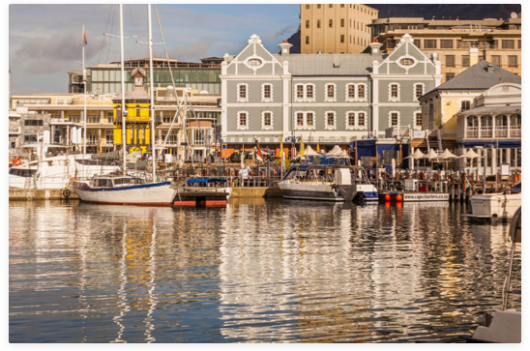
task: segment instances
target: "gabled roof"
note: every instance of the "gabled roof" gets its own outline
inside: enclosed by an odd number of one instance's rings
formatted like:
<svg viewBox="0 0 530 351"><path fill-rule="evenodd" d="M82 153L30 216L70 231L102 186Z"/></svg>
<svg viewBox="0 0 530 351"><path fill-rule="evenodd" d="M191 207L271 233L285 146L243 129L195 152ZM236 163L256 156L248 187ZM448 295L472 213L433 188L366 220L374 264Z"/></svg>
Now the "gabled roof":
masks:
<svg viewBox="0 0 530 351"><path fill-rule="evenodd" d="M445 83L432 90L428 94L433 91L456 90L486 90L500 83L514 83L521 84L521 77L498 66L493 65L486 61L483 60L464 71ZM489 65L493 66L489 72L488 69Z"/></svg>

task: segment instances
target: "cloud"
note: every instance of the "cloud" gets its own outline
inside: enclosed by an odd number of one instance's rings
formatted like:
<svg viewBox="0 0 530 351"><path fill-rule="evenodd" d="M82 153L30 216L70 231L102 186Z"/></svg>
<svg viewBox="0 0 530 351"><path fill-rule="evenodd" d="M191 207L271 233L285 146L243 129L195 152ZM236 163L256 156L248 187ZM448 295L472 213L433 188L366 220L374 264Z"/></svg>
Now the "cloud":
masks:
<svg viewBox="0 0 530 351"><path fill-rule="evenodd" d="M178 59L180 61L193 61L197 62L200 58L204 58L210 56L209 54L212 43L210 40L200 40L194 43L186 44L176 45L172 47L169 51L169 57Z"/></svg>

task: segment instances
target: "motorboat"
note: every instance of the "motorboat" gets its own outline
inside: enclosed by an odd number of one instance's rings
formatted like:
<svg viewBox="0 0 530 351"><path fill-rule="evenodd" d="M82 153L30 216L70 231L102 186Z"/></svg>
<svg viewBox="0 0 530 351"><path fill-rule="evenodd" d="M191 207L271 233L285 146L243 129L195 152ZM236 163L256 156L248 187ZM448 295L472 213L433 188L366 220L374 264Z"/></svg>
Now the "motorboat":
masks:
<svg viewBox="0 0 530 351"><path fill-rule="evenodd" d="M478 194L471 197L472 214L467 217L481 219L490 219L494 218L503 219L507 219L512 218L521 205L521 181L509 189L502 193Z"/></svg>
<svg viewBox="0 0 530 351"><path fill-rule="evenodd" d="M377 188L369 181L364 168L359 166L353 168L353 173L356 179L356 192L355 196L353 200L357 202L378 202L379 196Z"/></svg>
<svg viewBox="0 0 530 351"><path fill-rule="evenodd" d="M352 202L356 192L355 180L352 176L350 166L317 165L293 165L288 171L283 180L278 183L280 189L283 197L287 199L310 200L345 202Z"/></svg>
<svg viewBox="0 0 530 351"><path fill-rule="evenodd" d="M153 206L169 206L175 197L177 190L171 186L171 181L151 183L144 178L137 176L113 174L94 176L91 180L73 182L73 189L82 201L92 203L122 205Z"/></svg>
<svg viewBox="0 0 530 351"><path fill-rule="evenodd" d="M175 185L177 192L173 202L172 206L177 207L225 207L232 193L232 189L229 185L228 179L222 178L200 178L193 178L180 182Z"/></svg>
<svg viewBox="0 0 530 351"><path fill-rule="evenodd" d="M119 166L112 162L108 162L105 160L93 160L90 155L69 155L65 154L56 156L47 157L37 160L23 162L19 165L11 167L9 171L9 188L16 189L63 189L69 186L70 182L76 179L87 179L97 174L114 172L119 169Z"/></svg>
<svg viewBox="0 0 530 351"><path fill-rule="evenodd" d="M515 294L520 294L520 291L516 291L512 290L512 275L514 263L516 245L521 243L521 206L516 211L511 221L510 228L511 249L507 277L503 289L502 295L503 297L501 309L495 311L487 320L487 326L478 326L469 342L506 343L521 343L521 310L509 309L510 295Z"/></svg>

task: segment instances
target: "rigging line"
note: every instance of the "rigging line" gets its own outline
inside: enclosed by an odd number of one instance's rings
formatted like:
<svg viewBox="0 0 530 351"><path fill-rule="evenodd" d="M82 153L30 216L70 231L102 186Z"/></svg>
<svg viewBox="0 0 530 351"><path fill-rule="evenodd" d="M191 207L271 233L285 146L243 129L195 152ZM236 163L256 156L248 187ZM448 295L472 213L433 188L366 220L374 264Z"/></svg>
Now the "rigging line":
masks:
<svg viewBox="0 0 530 351"><path fill-rule="evenodd" d="M131 9L131 5L127 5L129 10L130 15L132 19L133 24L135 29L136 35L138 37L137 39L137 43L139 39L140 41L141 36L140 36L137 24L135 19L133 15L133 13ZM147 53L146 57L150 56L149 55L148 51L149 46L147 46Z"/></svg>
<svg viewBox="0 0 530 351"><path fill-rule="evenodd" d="M114 33L113 32L114 24L115 12L114 5L111 5L112 18L110 30L110 34ZM113 37L109 37L107 52L106 63L109 63L110 61L110 49Z"/></svg>
<svg viewBox="0 0 530 351"><path fill-rule="evenodd" d="M102 63L101 61L102 55L104 51L105 47L105 43L106 39L104 34L101 47L97 63ZM108 29L108 26L111 18L112 10L112 5L113 7L112 3L110 6L111 6L109 11L107 20L104 32L102 33L106 33Z"/></svg>

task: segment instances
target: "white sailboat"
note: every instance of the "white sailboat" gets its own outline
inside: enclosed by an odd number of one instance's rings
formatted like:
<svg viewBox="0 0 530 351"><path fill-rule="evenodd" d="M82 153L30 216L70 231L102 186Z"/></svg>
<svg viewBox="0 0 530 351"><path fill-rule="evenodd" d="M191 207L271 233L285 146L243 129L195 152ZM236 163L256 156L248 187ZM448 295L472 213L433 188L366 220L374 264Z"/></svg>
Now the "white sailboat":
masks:
<svg viewBox="0 0 530 351"><path fill-rule="evenodd" d="M123 5L120 3L120 35L121 57L121 81L122 91L121 95L122 101L122 131L123 175L99 175L88 181L78 181L74 182L74 192L79 196L82 201L94 203L124 205L165 206L169 206L174 198L177 190L171 187L171 181L161 182L156 182L156 168L154 130L154 91L152 82L150 87L151 127L152 173L152 182L147 182L144 178L127 175L126 170L126 144L125 83L123 39ZM150 60L150 73L151 83L153 80L152 41L151 10L150 5L148 5L149 52Z"/></svg>

